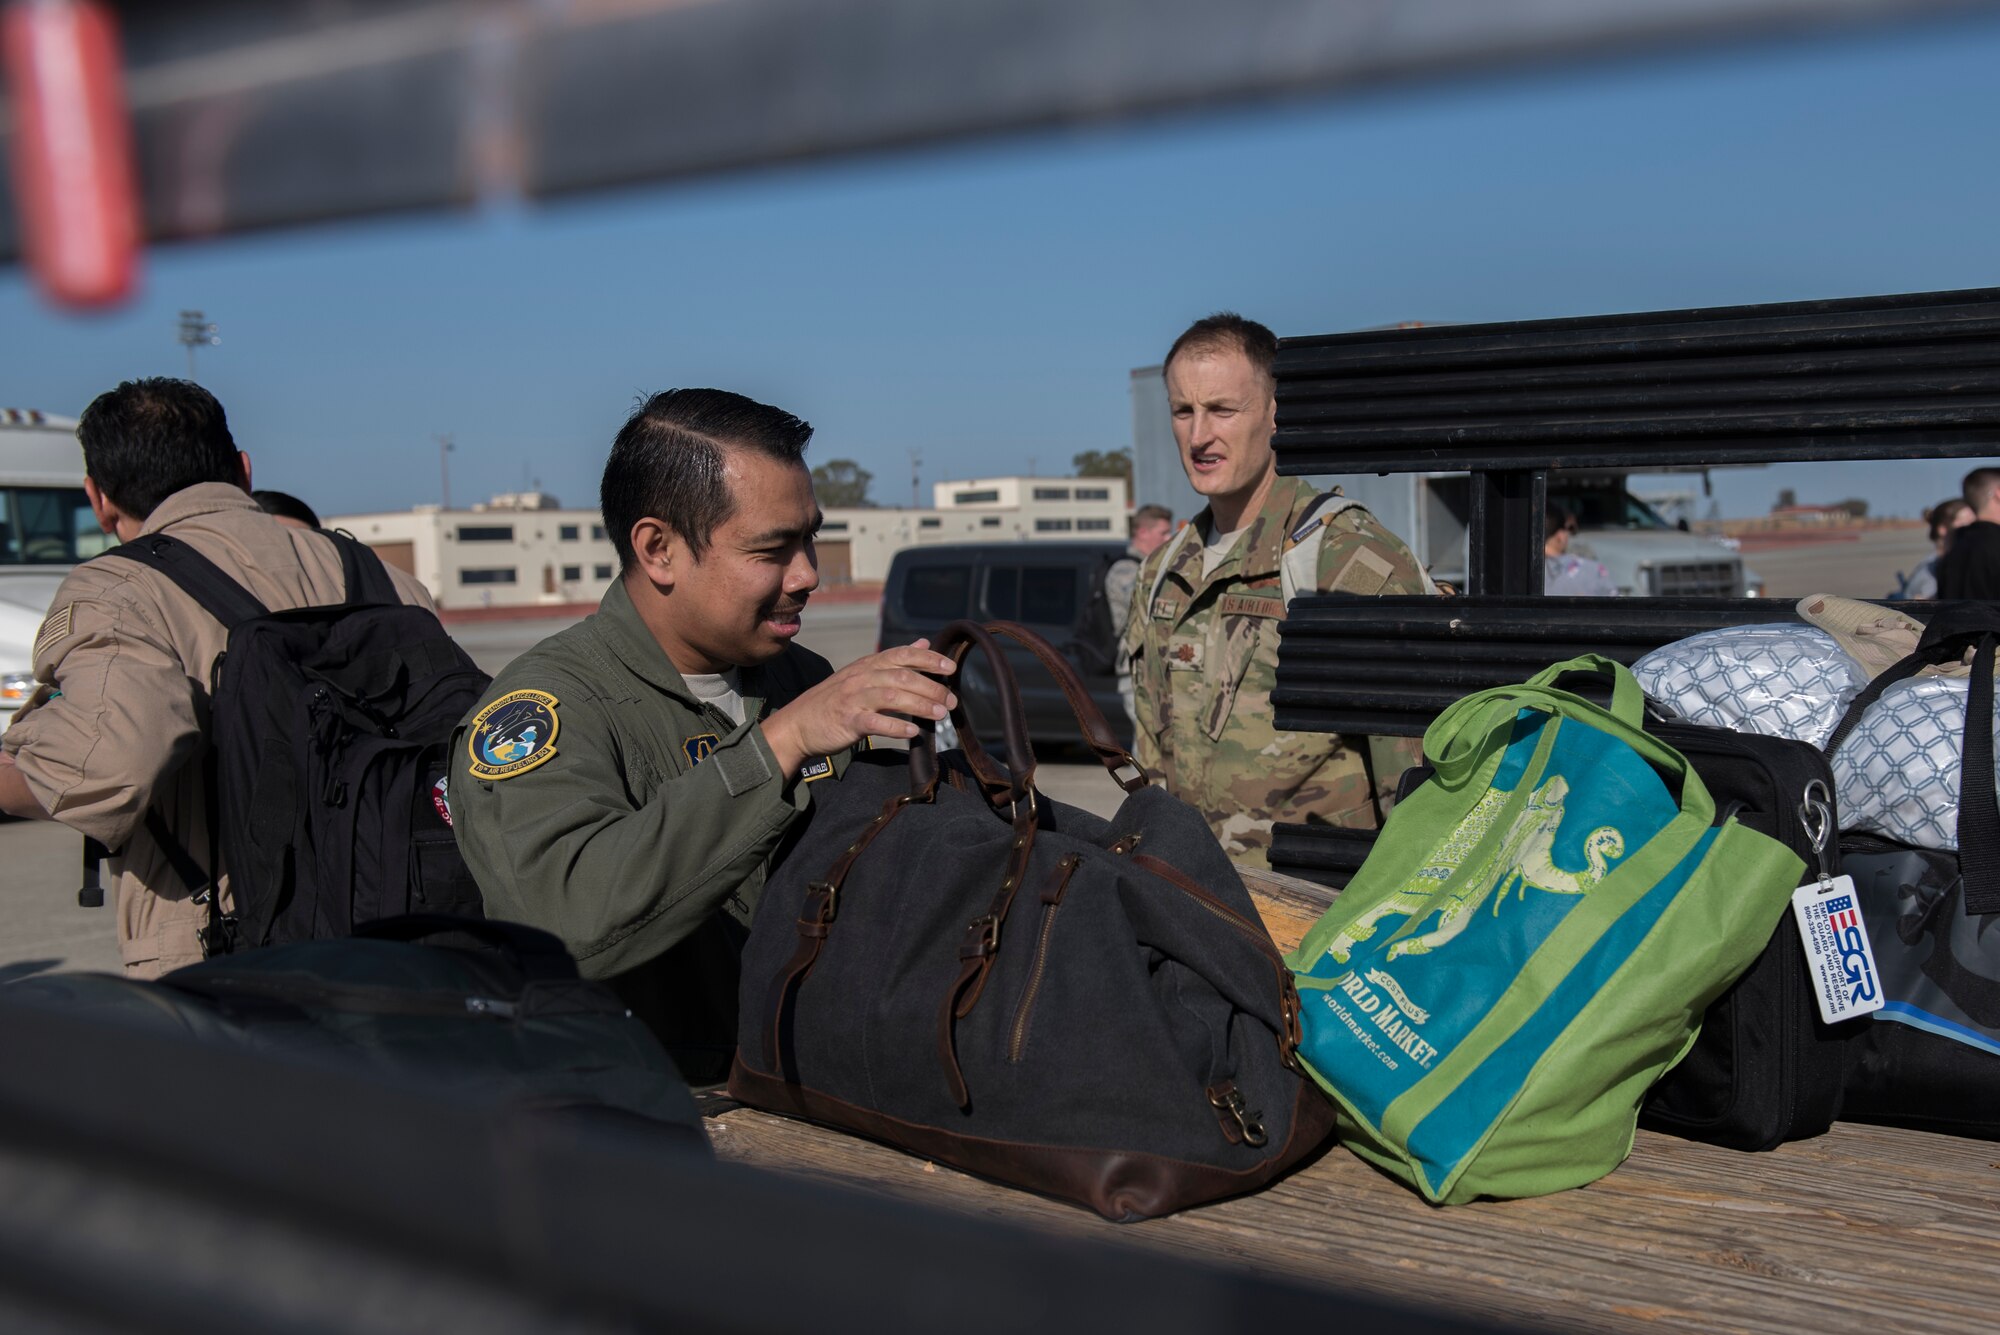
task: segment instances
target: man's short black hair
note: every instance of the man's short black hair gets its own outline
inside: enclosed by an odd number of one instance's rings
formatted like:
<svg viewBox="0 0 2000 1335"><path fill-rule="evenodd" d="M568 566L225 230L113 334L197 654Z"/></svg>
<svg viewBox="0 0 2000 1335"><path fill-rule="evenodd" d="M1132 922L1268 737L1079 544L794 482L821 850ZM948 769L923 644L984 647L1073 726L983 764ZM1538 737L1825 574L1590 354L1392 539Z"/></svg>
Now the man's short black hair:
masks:
<svg viewBox="0 0 2000 1335"><path fill-rule="evenodd" d="M187 487L206 482L242 483L240 458L221 404L206 390L190 381L163 377L126 381L98 396L82 413L77 430L89 476L105 496L130 517L144 521L164 499Z"/></svg>
<svg viewBox="0 0 2000 1335"><path fill-rule="evenodd" d="M797 416L738 394L716 389L677 389L654 395L639 406L616 436L602 479L600 499L606 526L624 571L634 562L630 532L641 518L658 518L686 542L697 561L705 554L715 529L731 516L734 504L724 475L725 455L729 449L746 449L801 468L813 428Z"/></svg>
<svg viewBox="0 0 2000 1335"><path fill-rule="evenodd" d="M1183 352L1194 353L1236 352L1242 354L1262 373L1268 384L1275 385L1276 335L1267 327L1233 312L1222 311L1196 321L1175 340L1163 363L1163 372Z"/></svg>
<svg viewBox="0 0 2000 1335"><path fill-rule="evenodd" d="M1976 516L1984 509L1996 490L2000 490L2000 470L1992 467L1982 467L1973 470L1964 476L1962 487L1963 498Z"/></svg>
<svg viewBox="0 0 2000 1335"><path fill-rule="evenodd" d="M257 489L250 493L252 498L264 512L275 517L292 519L314 528L320 528L321 524L316 512L302 500L290 494L275 490Z"/></svg>

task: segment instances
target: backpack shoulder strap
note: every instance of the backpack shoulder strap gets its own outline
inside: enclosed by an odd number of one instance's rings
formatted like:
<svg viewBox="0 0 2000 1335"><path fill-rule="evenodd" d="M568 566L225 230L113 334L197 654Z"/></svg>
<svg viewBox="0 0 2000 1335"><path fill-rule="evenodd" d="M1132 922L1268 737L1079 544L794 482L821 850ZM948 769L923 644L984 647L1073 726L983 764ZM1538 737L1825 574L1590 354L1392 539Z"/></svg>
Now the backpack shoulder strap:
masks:
<svg viewBox="0 0 2000 1335"><path fill-rule="evenodd" d="M192 546L163 534L144 536L108 549L93 560L116 557L150 567L170 580L229 631L251 618L267 615L267 607L240 584Z"/></svg>
<svg viewBox="0 0 2000 1335"><path fill-rule="evenodd" d="M341 558L344 577L345 601L347 605L397 605L402 599L378 554L347 534L331 530L321 531L335 543Z"/></svg>

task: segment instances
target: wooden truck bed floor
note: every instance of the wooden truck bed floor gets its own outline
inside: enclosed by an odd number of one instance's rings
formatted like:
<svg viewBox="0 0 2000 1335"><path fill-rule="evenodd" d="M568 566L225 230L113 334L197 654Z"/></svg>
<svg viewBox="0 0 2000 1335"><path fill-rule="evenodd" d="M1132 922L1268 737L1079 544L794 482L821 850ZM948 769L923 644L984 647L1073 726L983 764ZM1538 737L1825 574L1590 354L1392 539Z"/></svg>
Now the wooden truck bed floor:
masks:
<svg viewBox="0 0 2000 1335"><path fill-rule="evenodd" d="M1083 1210L996 1185L839 1133L741 1108L711 1122L712 1142L725 1159L1071 1235L1180 1253L1290 1279L1498 1321L1579 1331L1961 1332L2000 1329L2000 1144L1844 1123L1825 1136L1762 1154L1739 1153L1642 1131L1629 1161L1595 1185L1538 1199L1437 1209L1337 1146L1260 1194L1136 1225L1109 1225ZM1332 895L1318 886L1260 873L1245 873L1275 938L1288 950Z"/></svg>

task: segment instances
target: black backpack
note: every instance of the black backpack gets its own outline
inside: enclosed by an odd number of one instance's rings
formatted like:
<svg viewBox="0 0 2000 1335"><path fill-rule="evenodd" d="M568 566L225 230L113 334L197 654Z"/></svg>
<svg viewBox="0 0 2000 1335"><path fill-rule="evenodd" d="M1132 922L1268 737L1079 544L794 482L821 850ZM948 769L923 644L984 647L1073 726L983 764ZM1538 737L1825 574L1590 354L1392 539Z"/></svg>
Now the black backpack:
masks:
<svg viewBox="0 0 2000 1335"><path fill-rule="evenodd" d="M102 553L149 566L174 582L227 629L227 643L210 674L208 749L203 759L212 867L203 869L155 811L147 813L147 829L211 917L202 934L205 953L351 934L357 923L413 911L481 916L479 892L456 847L444 784L450 732L489 682L428 609L402 603L379 557L349 537L325 532L338 548L346 580L343 603L273 612L197 550L167 536L147 536ZM217 870L229 872L236 916L224 919L212 890Z"/></svg>

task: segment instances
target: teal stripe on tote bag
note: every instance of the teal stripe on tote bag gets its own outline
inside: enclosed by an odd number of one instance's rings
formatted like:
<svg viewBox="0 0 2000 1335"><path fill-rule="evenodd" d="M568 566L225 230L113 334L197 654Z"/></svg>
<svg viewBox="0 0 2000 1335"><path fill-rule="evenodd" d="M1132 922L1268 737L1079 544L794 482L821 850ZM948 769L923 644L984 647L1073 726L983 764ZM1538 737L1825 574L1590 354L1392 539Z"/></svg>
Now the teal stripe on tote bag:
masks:
<svg viewBox="0 0 2000 1335"><path fill-rule="evenodd" d="M1643 731L1643 697L1627 669L1595 655L1555 665L1524 685L1473 694L1446 711L1424 737L1436 776L1396 806L1366 864L1291 957L1303 1003L1302 1059L1340 1106L1343 1141L1437 1202L1538 1194L1595 1180L1629 1153L1640 1095L1692 1042L1702 1010L1757 956L1803 868L1785 847L1729 820L1716 827L1713 800L1682 756ZM1615 687L1608 711L1554 685L1573 671L1609 674Z"/></svg>

